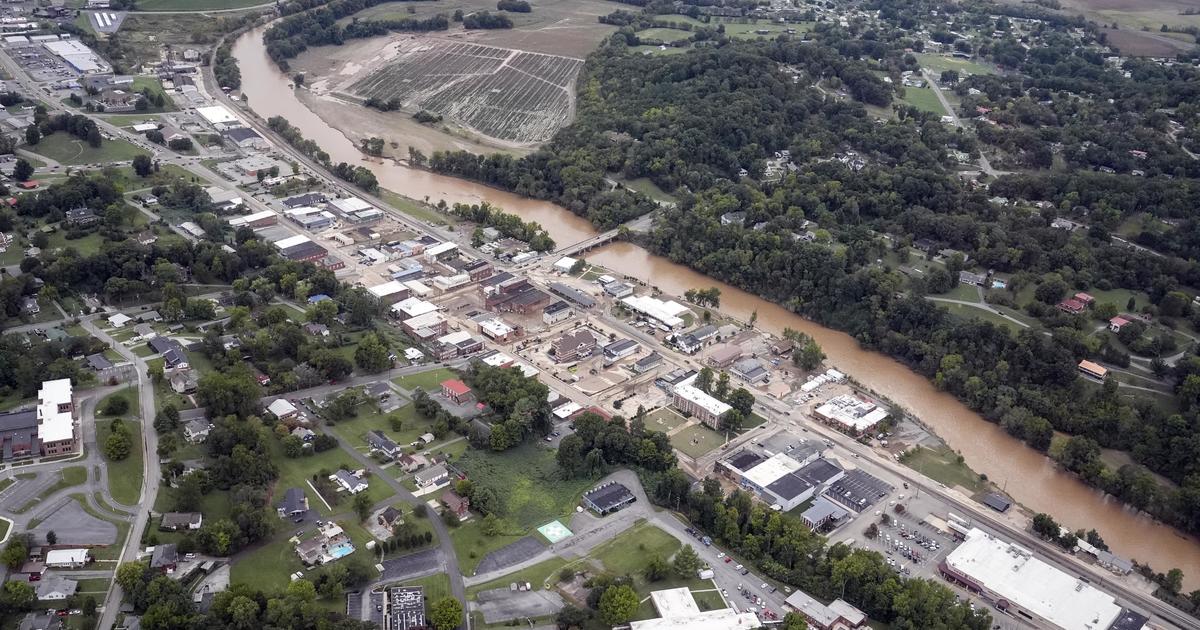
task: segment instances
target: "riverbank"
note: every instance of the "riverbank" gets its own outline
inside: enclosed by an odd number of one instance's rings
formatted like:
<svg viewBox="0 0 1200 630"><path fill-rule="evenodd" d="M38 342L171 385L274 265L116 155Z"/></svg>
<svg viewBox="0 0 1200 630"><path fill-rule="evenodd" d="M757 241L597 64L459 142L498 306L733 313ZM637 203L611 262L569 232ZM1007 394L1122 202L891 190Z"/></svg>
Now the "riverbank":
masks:
<svg viewBox="0 0 1200 630"><path fill-rule="evenodd" d="M587 259L677 296L697 287L718 286L722 296L721 312L747 322L755 312L758 327L778 335L787 327L808 333L823 347L832 364L885 397L909 410L963 457L969 467L1007 489L1014 499L1036 512L1046 512L1071 529L1097 529L1117 554L1142 561L1164 570L1180 567L1192 582L1200 578L1200 547L1195 540L1132 510L1059 469L1050 459L1016 440L948 394L937 390L927 379L885 355L861 348L851 336L818 325L770 302L627 243L614 243L589 253ZM329 126L301 102L287 86L288 81L267 58L259 28L238 39L233 54L239 61L249 102L262 118L281 115L327 151L333 160L361 164L375 171L382 187L416 199L444 199L449 203L486 201L525 219L539 222L561 246L577 243L598 232L585 220L552 203L528 199L474 183L402 167L391 161L364 162L358 150L341 132Z"/></svg>

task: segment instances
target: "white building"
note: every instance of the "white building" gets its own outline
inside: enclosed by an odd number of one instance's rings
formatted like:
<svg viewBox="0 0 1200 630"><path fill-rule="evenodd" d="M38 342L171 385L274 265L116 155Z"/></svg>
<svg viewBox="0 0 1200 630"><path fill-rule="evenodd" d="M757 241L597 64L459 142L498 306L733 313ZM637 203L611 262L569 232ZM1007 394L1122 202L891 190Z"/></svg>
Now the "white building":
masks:
<svg viewBox="0 0 1200 630"><path fill-rule="evenodd" d="M862 400L852 395L841 395L827 401L815 410L816 416L826 424L852 435L859 435L869 431L888 416L888 411L873 403Z"/></svg>
<svg viewBox="0 0 1200 630"><path fill-rule="evenodd" d="M409 290L402 282L394 280L378 285L368 287L367 290L370 294L385 304L395 303L401 299L407 297Z"/></svg>
<svg viewBox="0 0 1200 630"><path fill-rule="evenodd" d="M554 263L553 266L554 270L563 273L569 273L577 262L577 259L569 257L563 257Z"/></svg>
<svg viewBox="0 0 1200 630"><path fill-rule="evenodd" d="M756 614L749 612L738 612L729 608L701 612L688 587L682 587L651 592L651 599L660 617L641 621L634 621L629 624L630 630L754 630L762 626Z"/></svg>
<svg viewBox="0 0 1200 630"><path fill-rule="evenodd" d="M196 108L196 113L202 117L208 123L219 128L230 126L232 124L240 124L240 120L227 109L223 106L219 105L200 107Z"/></svg>
<svg viewBox="0 0 1200 630"><path fill-rule="evenodd" d="M38 426L37 440L42 443L43 455L51 456L75 451L75 422L73 416L73 392L70 379L60 379L43 382L38 393L39 402L36 411Z"/></svg>
<svg viewBox="0 0 1200 630"><path fill-rule="evenodd" d="M411 297L393 305L392 310L403 319L408 319L416 317L439 310L435 304L415 297Z"/></svg>
<svg viewBox="0 0 1200 630"><path fill-rule="evenodd" d="M372 205L361 199L356 197L349 197L344 199L334 199L329 201L328 204L331 208L345 215L350 216L356 215L360 211L375 209Z"/></svg>
<svg viewBox="0 0 1200 630"><path fill-rule="evenodd" d="M685 323L681 316L689 311L688 307L673 301L663 301L647 296L628 296L621 300L625 306L638 313L652 318L673 329L681 327Z"/></svg>
<svg viewBox="0 0 1200 630"><path fill-rule="evenodd" d="M106 319L111 327L118 328L122 327L134 319L122 313L117 313Z"/></svg>
<svg viewBox="0 0 1200 630"><path fill-rule="evenodd" d="M1094 630L1108 628L1121 613L1121 607L1116 604L1114 597L1069 574L1062 572L1036 557L1027 549L995 537L974 527L968 533L965 541L949 554L939 568L946 578L960 583L991 601L1000 609L1036 624L1069 630Z"/></svg>
<svg viewBox="0 0 1200 630"><path fill-rule="evenodd" d="M77 568L85 566L89 560L89 553L87 548L73 548L71 549L55 549L47 552L45 558L45 565L49 568Z"/></svg>
<svg viewBox="0 0 1200 630"><path fill-rule="evenodd" d="M282 397L272 402L268 407L268 411L274 415L278 420L284 420L295 416L298 412L297 408L290 402Z"/></svg>

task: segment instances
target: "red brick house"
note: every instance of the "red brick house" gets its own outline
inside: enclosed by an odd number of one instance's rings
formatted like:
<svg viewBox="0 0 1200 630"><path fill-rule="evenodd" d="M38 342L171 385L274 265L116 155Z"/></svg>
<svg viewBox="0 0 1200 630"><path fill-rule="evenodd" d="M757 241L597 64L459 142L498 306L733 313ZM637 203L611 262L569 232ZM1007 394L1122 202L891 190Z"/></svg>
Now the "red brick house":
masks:
<svg viewBox="0 0 1200 630"><path fill-rule="evenodd" d="M473 401L474 397L473 391L464 383L460 380L456 379L450 379L441 383L442 391L442 395L458 404L466 404Z"/></svg>

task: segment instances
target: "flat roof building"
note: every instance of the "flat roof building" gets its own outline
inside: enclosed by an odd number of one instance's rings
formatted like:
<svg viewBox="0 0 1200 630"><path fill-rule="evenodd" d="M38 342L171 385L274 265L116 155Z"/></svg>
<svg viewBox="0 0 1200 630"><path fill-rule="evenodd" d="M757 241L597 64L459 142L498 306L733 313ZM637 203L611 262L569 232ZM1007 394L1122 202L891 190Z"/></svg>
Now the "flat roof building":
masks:
<svg viewBox="0 0 1200 630"><path fill-rule="evenodd" d="M651 599L660 617L646 620L629 622L629 630L753 630L759 628L761 624L756 614L749 612L738 612L733 609L727 608L701 612L689 588L682 587L651 592Z"/></svg>
<svg viewBox="0 0 1200 630"><path fill-rule="evenodd" d="M889 416L888 411L873 403L862 400L852 395L841 395L827 401L815 410L815 415L826 424L834 427L845 433L857 436L869 431Z"/></svg>
<svg viewBox="0 0 1200 630"><path fill-rule="evenodd" d="M1121 614L1122 610L1113 597L1077 577L1061 571L1036 557L1027 549L995 537L976 527L967 532L965 541L946 556L939 569L945 578L959 583L989 600L1000 610L1031 622L1067 630L1092 630L1108 628Z"/></svg>
<svg viewBox="0 0 1200 630"><path fill-rule="evenodd" d="M601 485L583 495L583 503L590 509L602 515L617 511L629 504L635 502L636 498L629 489L622 484L615 482L611 482Z"/></svg>
<svg viewBox="0 0 1200 630"><path fill-rule="evenodd" d="M674 385L672 390L674 406L682 412L692 415L711 428L718 429L721 417L733 408L731 406L711 396L694 385L696 374Z"/></svg>
<svg viewBox="0 0 1200 630"><path fill-rule="evenodd" d="M673 329L682 327L685 323L681 316L689 311L688 307L673 301L663 301L647 296L628 296L621 300L623 305L640 314L653 318L668 327Z"/></svg>
<svg viewBox="0 0 1200 630"><path fill-rule="evenodd" d="M862 627L866 621L866 615L853 606L843 600L837 599L827 605L823 604L805 592L797 590L788 597L785 601L786 606L794 610L805 618L811 628L818 630L852 629Z"/></svg>

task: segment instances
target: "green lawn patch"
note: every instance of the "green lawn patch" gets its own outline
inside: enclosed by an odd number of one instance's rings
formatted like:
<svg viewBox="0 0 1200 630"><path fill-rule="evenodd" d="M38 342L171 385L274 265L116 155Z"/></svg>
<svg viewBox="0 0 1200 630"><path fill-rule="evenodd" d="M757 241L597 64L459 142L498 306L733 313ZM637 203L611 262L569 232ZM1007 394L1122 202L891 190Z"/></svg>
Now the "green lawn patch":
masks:
<svg viewBox="0 0 1200 630"><path fill-rule="evenodd" d="M580 496L591 487L593 481L585 479L563 479L558 469L555 451L530 444L525 444L501 453L477 450L468 450L457 463L477 487L492 487L505 505L500 514L519 531L524 531L570 515L578 504Z"/></svg>
<svg viewBox="0 0 1200 630"><path fill-rule="evenodd" d="M326 515L330 513L321 499L307 483L313 475L325 470L331 474L344 464L351 470L357 470L359 466L349 453L340 448L297 458L289 458L284 455L282 446L277 439L270 439L272 459L280 469L280 476L277 482L275 495L281 497L288 488L294 487L301 488L308 495L310 508ZM369 476L368 481L369 486L366 492L372 503L379 502L391 495L392 491L385 481L375 476ZM338 505L333 505L334 512L343 512L351 510L351 497L345 496Z"/></svg>
<svg viewBox="0 0 1200 630"><path fill-rule="evenodd" d="M725 437L721 434L701 424L697 424L686 428L671 436L670 441L674 448L693 458L698 458L710 452L724 443Z"/></svg>
<svg viewBox="0 0 1200 630"><path fill-rule="evenodd" d="M109 490L114 500L123 505L130 506L139 505L143 478L143 463L141 423L135 420L125 420L131 438L130 455L123 460L113 461L105 457L108 469L108 482ZM111 434L112 421L96 420L97 442L103 455L105 442Z"/></svg>
<svg viewBox="0 0 1200 630"><path fill-rule="evenodd" d="M786 33L790 29L795 30L797 35L811 28L809 24L782 24L774 23L768 20L757 20L741 18L742 22L727 20L719 22L724 25L724 32L732 38L743 39L750 39L765 38L772 39ZM671 16L673 20L676 16ZM712 23L715 27L716 22Z"/></svg>
<svg viewBox="0 0 1200 630"><path fill-rule="evenodd" d="M446 380L459 378L457 374L451 370L446 368L437 368L431 370L394 379L393 382L403 389L412 390L418 387L422 388L430 392L440 391L440 383Z"/></svg>
<svg viewBox="0 0 1200 630"><path fill-rule="evenodd" d="M246 8L264 4L259 0L139 0L136 7L140 11L190 11L236 9Z"/></svg>
<svg viewBox="0 0 1200 630"><path fill-rule="evenodd" d="M10 528L11 528L11 523L6 520L0 520L0 539L1 539L7 536Z"/></svg>
<svg viewBox="0 0 1200 630"><path fill-rule="evenodd" d="M1016 323L1003 317L996 313L985 309L956 303L934 302L938 307L946 309L951 313L959 317L966 319L974 318L989 322L1007 329L1012 332L1016 332L1024 328Z"/></svg>
<svg viewBox="0 0 1200 630"><path fill-rule="evenodd" d="M941 104L932 88L926 87L921 88L909 87L905 87L905 95L903 99L904 102L920 110L936 114L940 116L948 115Z"/></svg>
<svg viewBox="0 0 1200 630"><path fill-rule="evenodd" d="M214 489L208 493L202 496L198 510L204 515L205 520L213 521L223 518L230 518L232 510L231 492ZM176 489L164 483L160 485L159 493L154 502L154 511L161 513L176 511L175 504ZM157 520L151 523L157 527Z"/></svg>
<svg viewBox="0 0 1200 630"><path fill-rule="evenodd" d="M646 195L657 201L676 202L676 198L662 189L647 177L642 177L629 180L617 179L620 183L628 188Z"/></svg>
<svg viewBox="0 0 1200 630"><path fill-rule="evenodd" d="M88 578L86 579L77 580L78 586L78 591L82 593L90 593L107 592L111 580L104 578Z"/></svg>
<svg viewBox="0 0 1200 630"><path fill-rule="evenodd" d="M423 592L426 602L433 602L445 597L452 596L449 579L447 575L443 574L438 574L421 578L398 583L390 584L388 586L404 586L419 587L423 588Z"/></svg>
<svg viewBox="0 0 1200 630"><path fill-rule="evenodd" d="M640 45L631 47L628 49L641 54L656 55L674 55L686 53L687 51L691 50L691 46L685 47L677 47Z"/></svg>
<svg viewBox="0 0 1200 630"><path fill-rule="evenodd" d="M57 471L58 480L22 506L13 510L14 513L22 514L28 511L53 494L63 489L84 484L87 479L87 469L82 466L70 466Z"/></svg>
<svg viewBox="0 0 1200 630"><path fill-rule="evenodd" d="M42 138L37 145L24 147L35 153L65 165L102 164L132 160L134 156L145 153L142 149L122 140L104 140L99 148L93 148L88 143L65 132L58 132Z"/></svg>
<svg viewBox="0 0 1200 630"><path fill-rule="evenodd" d="M667 407L663 407L650 412L645 417L645 425L647 429L663 432L667 432L683 424L688 420L674 410Z"/></svg>
<svg viewBox="0 0 1200 630"><path fill-rule="evenodd" d="M174 103L163 87L161 83L157 78L148 76L135 76L130 90L142 94L144 90L148 90L151 95L161 95L165 102L162 107L155 106L152 100L148 112L155 112L170 111L176 109Z"/></svg>
<svg viewBox="0 0 1200 630"><path fill-rule="evenodd" d="M961 75L968 74L972 75L983 74L994 74L997 70L989 64L981 63L970 60L946 56L925 53L916 55L919 63L922 67L931 70L933 74L937 75L946 70L957 70Z"/></svg>
<svg viewBox="0 0 1200 630"><path fill-rule="evenodd" d="M0 479L0 492L6 489L15 483L17 479L11 478Z"/></svg>
<svg viewBox="0 0 1200 630"><path fill-rule="evenodd" d="M140 416L139 409L138 388L135 386L129 386L121 389L105 397L97 404L96 411L97 417L114 417L111 415L102 413L109 401L115 399L123 399L127 402L129 411L120 415L125 418L129 416L136 417Z"/></svg>
<svg viewBox="0 0 1200 630"><path fill-rule="evenodd" d="M925 447L918 447L909 451L901 460L902 463L924 475L949 487L960 486L974 493L984 491L988 485L963 462L959 461L959 456L947 447L943 446L936 450Z"/></svg>
<svg viewBox="0 0 1200 630"><path fill-rule="evenodd" d="M395 209L416 219L436 225L446 225L450 220L447 216L420 202L388 190L382 190L380 196L385 203Z"/></svg>
<svg viewBox="0 0 1200 630"><path fill-rule="evenodd" d="M657 555L669 560L683 546L679 540L658 528L645 523L641 523L593 550L589 557L602 563L605 570L614 575L630 575L633 579L633 586L641 597L649 597L649 591L685 587L694 590L710 590L715 588L712 580L701 580L695 577L681 578L673 573L659 582L648 582L642 573L650 558ZM658 616L649 602L644 602L638 613L637 619L645 619ZM713 605L712 598L706 598L703 603L698 597L697 602L704 611L703 605ZM721 603L715 607L724 607Z"/></svg>
<svg viewBox="0 0 1200 630"><path fill-rule="evenodd" d="M404 445L412 443L421 435L431 430L432 423L418 414L412 404L408 404L388 414L384 414L376 408L369 411L361 408L357 417L337 423L333 428L334 432L365 452L368 448L366 434L373 430L379 430L399 444ZM403 420L403 429L398 432L391 430L390 416L397 416Z"/></svg>
<svg viewBox="0 0 1200 630"><path fill-rule="evenodd" d="M450 529L450 535L458 560L460 568L464 575L474 575L479 562L489 553L514 542L521 538L523 534L501 534L494 536L484 536L481 530L480 520L477 516L457 527Z"/></svg>
<svg viewBox="0 0 1200 630"><path fill-rule="evenodd" d="M643 40L653 40L665 42L672 42L685 39L691 36L691 32L677 29L663 28L651 28L637 32L638 37Z"/></svg>
<svg viewBox="0 0 1200 630"><path fill-rule="evenodd" d="M977 303L981 302L979 291L977 287L973 285L969 285L961 283L957 283L953 289L945 293L938 294L939 297Z"/></svg>

